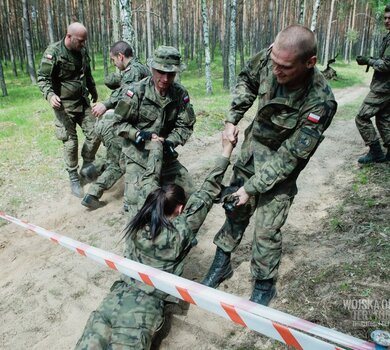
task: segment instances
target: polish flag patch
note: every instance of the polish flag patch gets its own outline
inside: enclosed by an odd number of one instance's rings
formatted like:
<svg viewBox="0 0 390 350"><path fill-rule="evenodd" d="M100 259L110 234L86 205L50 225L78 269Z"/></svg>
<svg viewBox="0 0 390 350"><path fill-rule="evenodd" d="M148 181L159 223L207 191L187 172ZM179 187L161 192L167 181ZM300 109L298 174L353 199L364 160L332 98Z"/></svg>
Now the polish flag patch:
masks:
<svg viewBox="0 0 390 350"><path fill-rule="evenodd" d="M189 103L190 101L190 100L189 96L185 96L183 99L184 103Z"/></svg>
<svg viewBox="0 0 390 350"><path fill-rule="evenodd" d="M306 118L310 121L314 123L319 123L321 117L320 116L313 113L309 113L308 117Z"/></svg>
<svg viewBox="0 0 390 350"><path fill-rule="evenodd" d="M53 58L53 56L49 54L47 54L46 57L47 59L52 60Z"/></svg>
<svg viewBox="0 0 390 350"><path fill-rule="evenodd" d="M126 95L132 98L134 96L134 92L130 90L129 89L126 93Z"/></svg>

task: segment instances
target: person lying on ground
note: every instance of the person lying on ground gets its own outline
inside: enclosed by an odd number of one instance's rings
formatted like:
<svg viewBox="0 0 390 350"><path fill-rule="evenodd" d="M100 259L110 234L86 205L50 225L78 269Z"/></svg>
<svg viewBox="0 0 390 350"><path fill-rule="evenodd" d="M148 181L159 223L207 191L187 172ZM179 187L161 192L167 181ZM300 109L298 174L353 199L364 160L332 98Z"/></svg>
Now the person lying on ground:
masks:
<svg viewBox="0 0 390 350"><path fill-rule="evenodd" d="M214 168L206 178L200 189L191 195L187 202L184 189L177 184L167 184L159 187L163 160L163 144L155 133L145 146L150 150L146 170L139 182L140 194L138 211L125 228L125 256L130 259L176 275L181 275L183 271L184 260L190 250L196 243L196 235L213 204L221 192L221 183L225 172L229 164L229 159L234 146L223 133L222 138L222 155L217 158ZM120 279L113 284L109 293L102 302L96 311L93 311L76 346L77 350L96 349L110 349L120 345L122 349L150 349L153 337L162 325L164 321L164 307L167 303L178 302L176 298L122 274Z"/></svg>

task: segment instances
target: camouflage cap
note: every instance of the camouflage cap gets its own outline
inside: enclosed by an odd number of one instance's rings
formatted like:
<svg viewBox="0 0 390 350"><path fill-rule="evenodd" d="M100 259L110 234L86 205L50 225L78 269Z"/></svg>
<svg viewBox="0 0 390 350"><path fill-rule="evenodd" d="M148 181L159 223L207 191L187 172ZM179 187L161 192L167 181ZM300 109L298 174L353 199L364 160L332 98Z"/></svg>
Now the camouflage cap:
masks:
<svg viewBox="0 0 390 350"><path fill-rule="evenodd" d="M151 60L150 67L165 72L181 72L182 70L181 60L181 56L179 52L176 48L169 46L159 46L154 52L153 59Z"/></svg>
<svg viewBox="0 0 390 350"><path fill-rule="evenodd" d="M118 73L112 73L104 77L104 83L108 88L113 90L118 88L120 87L121 79L121 75Z"/></svg>

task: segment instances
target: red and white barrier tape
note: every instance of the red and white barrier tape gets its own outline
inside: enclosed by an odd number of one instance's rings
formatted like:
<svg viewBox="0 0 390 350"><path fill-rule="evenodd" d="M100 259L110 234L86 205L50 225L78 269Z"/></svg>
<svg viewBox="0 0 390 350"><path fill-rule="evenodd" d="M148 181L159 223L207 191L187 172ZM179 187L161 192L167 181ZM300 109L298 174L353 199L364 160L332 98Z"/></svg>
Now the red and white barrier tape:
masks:
<svg viewBox="0 0 390 350"><path fill-rule="evenodd" d="M165 272L83 243L5 214L4 212L0 212L0 217L34 232L39 235L110 268L118 271L169 294L253 330L297 349L308 350L314 349L319 350L341 350L343 349L315 337L319 337L353 350L373 350L377 347L374 344L290 315L280 311L254 303L244 299Z"/></svg>

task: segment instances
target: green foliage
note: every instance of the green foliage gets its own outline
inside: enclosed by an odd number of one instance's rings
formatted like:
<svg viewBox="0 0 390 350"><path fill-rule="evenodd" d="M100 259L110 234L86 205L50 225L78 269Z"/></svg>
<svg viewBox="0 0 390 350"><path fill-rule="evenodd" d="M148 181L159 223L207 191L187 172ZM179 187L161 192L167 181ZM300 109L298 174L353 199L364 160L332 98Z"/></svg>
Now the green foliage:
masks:
<svg viewBox="0 0 390 350"><path fill-rule="evenodd" d="M359 32L354 30L349 30L346 35L347 39L353 43L355 43L359 38Z"/></svg>
<svg viewBox="0 0 390 350"><path fill-rule="evenodd" d="M336 61L336 63L331 65L335 69L337 73L337 80L330 80L330 84L333 89L338 88L346 88L355 85L364 83L366 76L363 68L355 63L357 62L352 62L352 64L348 64L340 61Z"/></svg>

